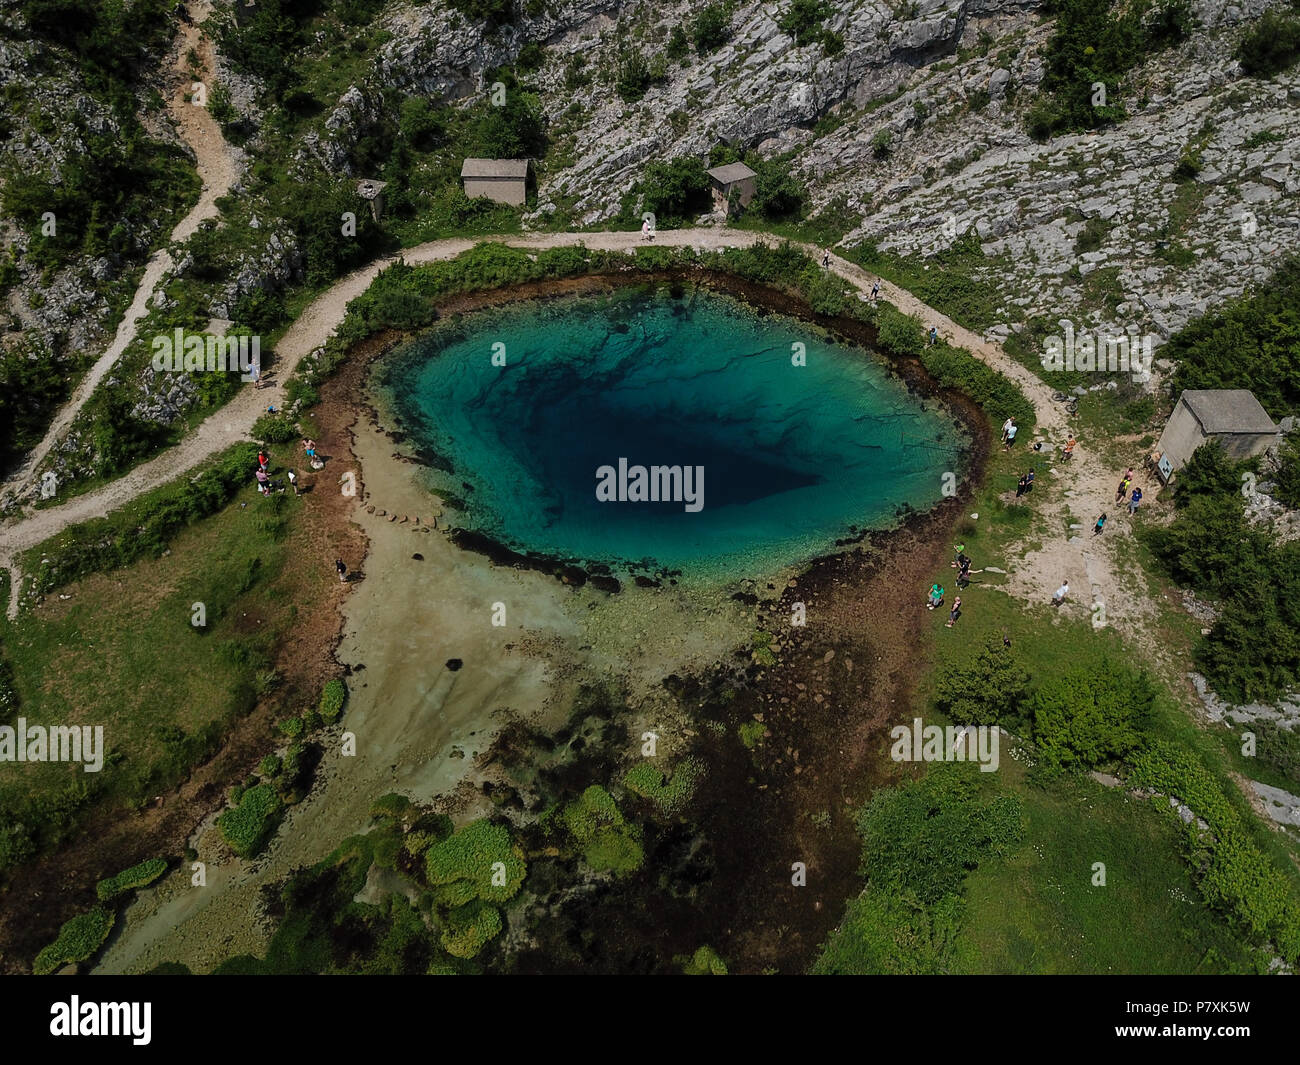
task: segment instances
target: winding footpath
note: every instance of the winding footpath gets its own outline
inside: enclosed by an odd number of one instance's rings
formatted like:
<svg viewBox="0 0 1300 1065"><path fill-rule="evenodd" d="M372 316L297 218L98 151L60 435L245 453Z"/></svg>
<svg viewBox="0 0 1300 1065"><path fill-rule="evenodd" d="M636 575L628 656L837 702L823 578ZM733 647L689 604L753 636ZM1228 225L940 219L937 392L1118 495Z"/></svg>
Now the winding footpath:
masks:
<svg viewBox="0 0 1300 1065"><path fill-rule="evenodd" d="M187 56L192 49L200 58L200 68L210 84L213 67L212 43L202 35L198 25L211 11L206 0L190 4L191 21L181 23L170 80L174 83L168 95L168 110L184 140L196 154L196 168L202 184L199 200L171 231L169 245L187 240L205 220L219 216L216 200L229 192L237 172L236 153L225 143L220 128L206 107L184 100L192 84ZM155 251L147 262L142 278L108 348L101 355L79 383L69 401L59 410L41 441L29 453L23 465L13 471L7 484L23 487L66 432L107 374L113 369L136 334L136 327L148 311L148 304L155 290L175 265L168 246Z"/></svg>

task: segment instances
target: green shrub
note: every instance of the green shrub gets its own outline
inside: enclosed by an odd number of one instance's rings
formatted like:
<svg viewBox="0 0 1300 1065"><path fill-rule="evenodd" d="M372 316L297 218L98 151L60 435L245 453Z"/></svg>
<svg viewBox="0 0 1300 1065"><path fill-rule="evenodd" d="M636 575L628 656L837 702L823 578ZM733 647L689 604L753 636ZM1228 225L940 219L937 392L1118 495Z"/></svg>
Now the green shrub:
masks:
<svg viewBox="0 0 1300 1065"><path fill-rule="evenodd" d="M1280 467L1275 476L1273 493L1276 499L1291 508L1300 508L1300 434L1292 434L1285 439L1279 453ZM4 690L3 677L0 675L0 720L4 717Z"/></svg>
<svg viewBox="0 0 1300 1065"><path fill-rule="evenodd" d="M1044 759L1055 765L1091 768L1120 759L1134 750L1149 719L1155 696L1155 689L1148 676L1113 661L1103 660L1100 666L1074 669L1045 679L1031 699L1035 741Z"/></svg>
<svg viewBox="0 0 1300 1065"><path fill-rule="evenodd" d="M116 921L116 914L114 910L101 906L96 906L86 913L75 916L63 925L55 942L41 950L33 964L33 972L37 975L47 975L53 973L66 964L88 960L97 952L107 938Z"/></svg>
<svg viewBox="0 0 1300 1065"><path fill-rule="evenodd" d="M926 348L924 331L920 323L915 319L899 311L890 304L882 303L878 310L878 328L877 341L881 348L890 353L901 356L919 357Z"/></svg>
<svg viewBox="0 0 1300 1065"><path fill-rule="evenodd" d="M503 926L501 914L497 908L480 900L475 900L451 909L441 936L441 943L448 953L457 958L471 958L477 955L486 944L499 934Z"/></svg>
<svg viewBox="0 0 1300 1065"><path fill-rule="evenodd" d="M1238 47L1237 56L1245 73L1263 77L1271 77L1291 67L1300 56L1300 21L1293 16L1271 8L1245 33Z"/></svg>
<svg viewBox="0 0 1300 1065"><path fill-rule="evenodd" d="M155 881L166 872L168 865L167 860L160 858L153 858L144 861L119 873L115 876L99 881L96 888L98 897L101 902L109 902L131 890L147 886Z"/></svg>
<svg viewBox="0 0 1300 1065"><path fill-rule="evenodd" d="M691 35L694 40L696 49L702 55L718 50L727 40L729 36L727 5L723 3L711 3L698 11L692 23Z"/></svg>
<svg viewBox="0 0 1300 1065"><path fill-rule="evenodd" d="M682 970L685 975L728 975L728 970L724 960L710 947L705 945L698 948L685 963Z"/></svg>
<svg viewBox="0 0 1300 1065"><path fill-rule="evenodd" d="M1242 819L1211 772L1193 754L1167 741L1155 741L1132 755L1129 782L1181 800L1208 825L1208 836L1194 822L1183 826L1185 845L1205 901L1258 943L1270 938L1281 955L1291 963L1300 958L1300 911L1291 882L1246 835ZM1162 810L1169 811L1168 803L1158 797L1152 801Z"/></svg>
<svg viewBox="0 0 1300 1065"><path fill-rule="evenodd" d="M388 793L373 802L370 809L370 817L375 818L388 818L400 821L408 817L417 809L409 798L399 793Z"/></svg>
<svg viewBox="0 0 1300 1065"><path fill-rule="evenodd" d="M341 679L331 679L323 688L320 701L319 714L325 723L333 723L339 716L343 709L347 693L346 687Z"/></svg>
<svg viewBox="0 0 1300 1065"><path fill-rule="evenodd" d="M643 197L643 210L654 213L658 227L667 228L681 224L712 208L711 185L703 162L692 156L665 161L657 161L647 164L641 186Z"/></svg>
<svg viewBox="0 0 1300 1065"><path fill-rule="evenodd" d="M625 820L612 796L600 785L592 785L585 790L579 799L566 805L561 814L561 821L582 850L584 862L595 871L626 875L641 867L644 860L639 827Z"/></svg>
<svg viewBox="0 0 1300 1065"><path fill-rule="evenodd" d="M978 651L973 661L952 662L944 666L937 677L937 706L952 719L960 724L993 725L1015 719L1026 694L1029 677L1012 650L995 641L991 641Z"/></svg>
<svg viewBox="0 0 1300 1065"><path fill-rule="evenodd" d="M782 32L792 37L797 45L806 45L820 39L823 21L834 13L834 9L824 0L792 0L791 5L777 18L777 24Z"/></svg>
<svg viewBox="0 0 1300 1065"><path fill-rule="evenodd" d="M513 843L509 830L504 826L481 819L470 823L457 830L449 837L431 846L426 853L426 870L430 884L436 886L461 884L473 897L496 903L507 901L517 893L527 871L522 849ZM493 867L499 864L504 867L503 883L493 883L494 875L502 871Z"/></svg>
<svg viewBox="0 0 1300 1065"><path fill-rule="evenodd" d="M236 807L225 811L217 818L217 826L226 842L237 855L247 858L255 855L260 851L276 827L283 805L282 800L270 784L259 784L246 790L241 796Z"/></svg>
<svg viewBox="0 0 1300 1065"><path fill-rule="evenodd" d="M690 800L703 771L703 764L697 759L688 757L679 761L667 776L648 759L637 762L624 775L623 784L630 791L653 802L665 815L678 815ZM760 735L765 728L761 723L753 722L759 727Z"/></svg>
<svg viewBox="0 0 1300 1065"><path fill-rule="evenodd" d="M296 439L299 435L298 430L293 420L286 415L281 413L275 414L264 414L255 421L252 430L252 436L260 441L272 444L282 444Z"/></svg>
<svg viewBox="0 0 1300 1065"><path fill-rule="evenodd" d="M306 729L306 724L304 718L300 716L296 716L282 720L278 723L277 727L281 733L290 738L294 738L303 735Z"/></svg>
<svg viewBox="0 0 1300 1065"><path fill-rule="evenodd" d="M1249 389L1275 419L1300 408L1300 256L1290 255L1266 283L1247 296L1227 303L1190 322L1161 349L1162 356L1178 363L1173 379L1174 394L1187 389Z"/></svg>

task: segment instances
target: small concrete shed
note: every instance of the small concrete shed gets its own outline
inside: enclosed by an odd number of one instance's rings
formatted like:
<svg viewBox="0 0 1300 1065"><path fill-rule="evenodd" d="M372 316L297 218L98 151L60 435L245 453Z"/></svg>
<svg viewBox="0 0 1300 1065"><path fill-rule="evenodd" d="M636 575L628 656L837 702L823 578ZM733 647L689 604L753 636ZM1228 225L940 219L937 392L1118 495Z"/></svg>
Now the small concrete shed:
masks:
<svg viewBox="0 0 1300 1065"><path fill-rule="evenodd" d="M738 191L740 207L747 207L756 194L756 172L743 163L736 162L707 170L711 184L715 209L726 212L729 206L732 190Z"/></svg>
<svg viewBox="0 0 1300 1065"><path fill-rule="evenodd" d="M500 203L516 206L525 204L529 159L499 159L465 158L462 168L462 177L466 195L471 198L483 196Z"/></svg>
<svg viewBox="0 0 1300 1065"><path fill-rule="evenodd" d="M1166 479L1185 464L1197 448L1212 440L1217 440L1231 458L1242 459L1260 454L1277 441L1279 429L1251 392L1244 389L1210 389L1206 390L1186 390L1181 393L1158 444L1159 465Z"/></svg>

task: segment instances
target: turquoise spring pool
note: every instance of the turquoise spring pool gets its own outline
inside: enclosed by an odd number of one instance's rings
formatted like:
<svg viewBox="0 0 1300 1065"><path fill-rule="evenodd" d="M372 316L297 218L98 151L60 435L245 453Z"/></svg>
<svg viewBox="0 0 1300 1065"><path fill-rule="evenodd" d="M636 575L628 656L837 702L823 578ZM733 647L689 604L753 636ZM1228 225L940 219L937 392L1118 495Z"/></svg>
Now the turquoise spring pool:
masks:
<svg viewBox="0 0 1300 1065"><path fill-rule="evenodd" d="M808 324L699 287L639 286L600 296L563 297L510 304L446 321L385 357L377 377L382 401L420 450L436 457L429 471L430 488L464 503L459 522L512 548L578 561L755 575L826 553L862 529L890 527L907 508L922 512L944 497L945 475L960 472L970 442L960 424L940 404L912 393L879 356L829 337Z"/></svg>

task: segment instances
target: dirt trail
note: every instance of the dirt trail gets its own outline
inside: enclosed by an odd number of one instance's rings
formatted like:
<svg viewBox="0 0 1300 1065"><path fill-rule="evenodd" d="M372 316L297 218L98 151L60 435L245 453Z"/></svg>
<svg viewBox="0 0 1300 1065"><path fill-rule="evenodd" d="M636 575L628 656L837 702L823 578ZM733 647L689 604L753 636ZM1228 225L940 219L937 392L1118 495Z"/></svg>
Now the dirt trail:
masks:
<svg viewBox="0 0 1300 1065"><path fill-rule="evenodd" d="M198 24L209 16L211 8L207 0L192 0L188 7L192 21L181 23L167 85L168 110L183 139L195 152L202 188L199 200L171 232L170 242L180 242L192 235L203 221L219 214L215 201L229 191L235 178L237 166L235 151L226 145L218 125L207 108L185 100L192 84L187 56L192 48L200 58L199 66L208 85L212 85L213 55L211 42L203 36ZM113 341L82 379L68 402L58 411L45 436L7 482L20 491L65 433L100 383L109 374L135 336L138 323L145 316L152 293L175 264L169 251L162 247L151 256L133 298L116 331Z"/></svg>

